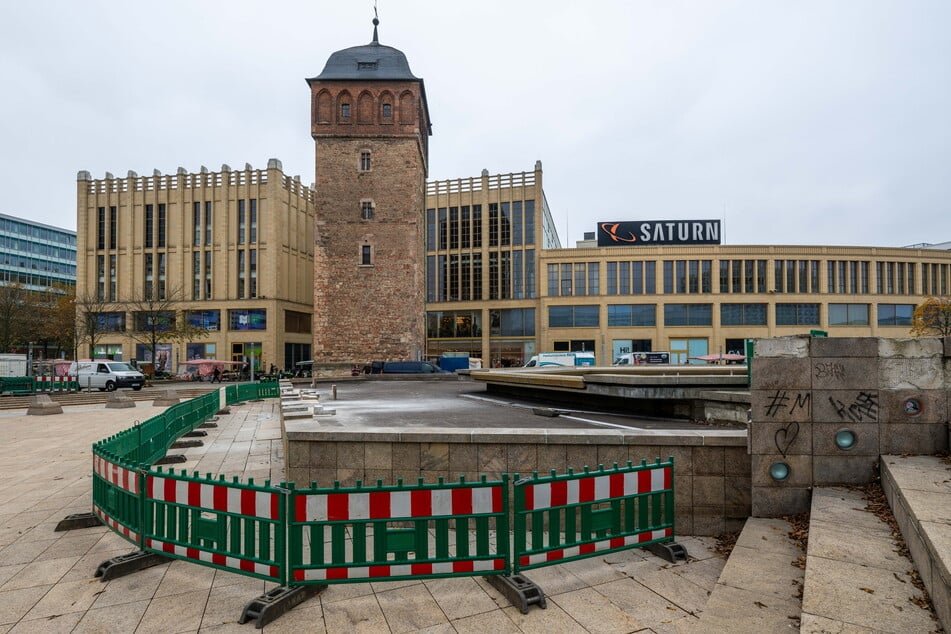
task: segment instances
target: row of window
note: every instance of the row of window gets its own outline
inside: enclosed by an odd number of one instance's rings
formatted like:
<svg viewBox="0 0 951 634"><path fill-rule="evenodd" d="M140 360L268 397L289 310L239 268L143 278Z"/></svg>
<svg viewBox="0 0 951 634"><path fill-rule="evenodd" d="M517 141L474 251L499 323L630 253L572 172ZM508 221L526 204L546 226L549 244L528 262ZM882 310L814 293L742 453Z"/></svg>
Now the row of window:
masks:
<svg viewBox="0 0 951 634"><path fill-rule="evenodd" d="M266 309L232 309L227 311L229 331L267 330ZM154 330L168 330L174 327L176 316L173 311L140 311L131 313L134 330L141 331ZM218 332L221 328L221 310L195 310L184 313L190 326ZM127 330L127 313L122 311L98 313L96 317L99 330L106 332L123 332ZM294 322L300 328L299 313L295 313ZM307 320L308 332L310 326Z"/></svg>
<svg viewBox="0 0 951 634"><path fill-rule="evenodd" d="M32 257L38 257L44 260L59 260L74 263L76 259L76 249L61 245L34 241L20 237L0 235L0 250L4 253L17 253Z"/></svg>
<svg viewBox="0 0 951 634"><path fill-rule="evenodd" d="M579 306L550 306L548 313L549 327L600 327L600 305L583 305ZM657 326L656 304L619 304L607 306L608 327ZM713 326L713 304L664 304L663 309L664 326ZM720 326L767 326L768 304L720 304ZM781 303L775 305L775 322L777 326L820 326L820 303ZM869 326L870 304L857 304L835 303L827 305L828 326ZM877 304L877 322L879 326L910 326L915 306L911 304Z"/></svg>
<svg viewBox="0 0 951 634"><path fill-rule="evenodd" d="M40 242L53 243L72 247L72 252L76 252L76 233L69 233L49 227L45 227L21 220L4 217L0 217L0 238L12 237L29 238L31 242Z"/></svg>
<svg viewBox="0 0 951 634"><path fill-rule="evenodd" d="M470 311L435 311L427 313L427 337L432 338L474 338L481 337L483 332L482 310ZM489 311L490 328L489 332L490 336L535 337L535 308L517 308L515 309L493 309Z"/></svg>
<svg viewBox="0 0 951 634"><path fill-rule="evenodd" d="M485 241L489 247L534 245L535 241L535 200L489 203L485 240L483 240L483 217L481 204L433 208L427 209L427 250L480 249Z"/></svg>
<svg viewBox="0 0 951 634"><path fill-rule="evenodd" d="M144 230L143 243L146 248L164 248L167 243L167 204L161 203L157 205L149 204L144 205ZM258 199L241 199L236 202L237 232L236 238L237 244L254 244L258 242ZM213 206L211 201L193 202L192 221L194 246L211 246L213 241ZM97 249L117 249L118 230L117 206L97 208Z"/></svg>
<svg viewBox="0 0 951 634"><path fill-rule="evenodd" d="M660 263L663 294L694 294L727 293L732 294L799 293L868 294L873 287L876 294L916 295L918 263L882 261L874 263L875 276L871 277L872 262L866 261L826 261L826 288L820 288L820 260L778 260L773 262L773 278L768 277L768 261L764 259L743 260L665 260ZM547 264L548 296L588 296L600 294L600 262L574 262ZM650 295L656 293L657 261L607 261L606 266L605 295ZM951 264L920 263L922 294L944 295L951 289Z"/></svg>
<svg viewBox="0 0 951 634"><path fill-rule="evenodd" d="M536 297L535 263L535 251L531 249L521 250L490 251L485 259L482 253L467 253L432 256L427 256L427 302L482 300L484 296L483 283L484 262L488 262L488 299L523 299Z"/></svg>
<svg viewBox="0 0 951 634"><path fill-rule="evenodd" d="M417 119L416 99L412 92L405 92L397 97L388 91L382 92L378 97L365 90L355 98L346 90L336 96L337 107L334 109L334 98L329 91L322 91L315 97L315 121L319 124L328 124L334 121L338 124L351 124L355 120L357 124L392 124L394 120L394 104L399 104L399 119L401 124L413 124ZM361 62L359 70L376 70L377 61ZM332 114L336 109L336 118Z"/></svg>

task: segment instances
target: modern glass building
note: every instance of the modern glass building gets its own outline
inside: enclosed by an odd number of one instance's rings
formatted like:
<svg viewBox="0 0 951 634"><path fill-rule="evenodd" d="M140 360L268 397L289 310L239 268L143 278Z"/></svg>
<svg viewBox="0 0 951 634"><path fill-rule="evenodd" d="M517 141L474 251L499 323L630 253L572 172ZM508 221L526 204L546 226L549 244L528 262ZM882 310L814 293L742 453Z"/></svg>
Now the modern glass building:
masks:
<svg viewBox="0 0 951 634"><path fill-rule="evenodd" d="M43 291L75 287L76 275L77 236L76 232L0 213L0 285L11 285L18 284L31 291Z"/></svg>

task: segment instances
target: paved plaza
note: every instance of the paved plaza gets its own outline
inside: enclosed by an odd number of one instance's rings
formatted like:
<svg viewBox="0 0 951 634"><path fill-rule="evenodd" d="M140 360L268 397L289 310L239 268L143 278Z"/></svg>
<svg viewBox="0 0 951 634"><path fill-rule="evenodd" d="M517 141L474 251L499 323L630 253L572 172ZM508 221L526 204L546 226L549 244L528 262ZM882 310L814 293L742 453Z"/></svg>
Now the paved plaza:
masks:
<svg viewBox="0 0 951 634"><path fill-rule="evenodd" d="M244 603L272 588L273 584L177 560L104 583L93 576L100 562L135 549L104 526L54 533L55 524L68 514L91 511L92 443L159 413L162 409L140 402L135 409L105 409L103 405L68 407L59 415L26 417L24 409L0 413L0 428L4 441L0 446L0 632L183 632L254 631L253 624L237 624ZM546 591L547 609L533 607L524 616L481 577L425 581L366 583L332 586L264 628L266 632L546 632L697 632L698 618L726 562L714 553L712 538L679 537L691 556L689 562L672 565L639 549L531 571L526 575ZM180 451L187 456L186 470L277 481L282 479L283 462L277 399L236 405L210 430L203 446Z"/></svg>

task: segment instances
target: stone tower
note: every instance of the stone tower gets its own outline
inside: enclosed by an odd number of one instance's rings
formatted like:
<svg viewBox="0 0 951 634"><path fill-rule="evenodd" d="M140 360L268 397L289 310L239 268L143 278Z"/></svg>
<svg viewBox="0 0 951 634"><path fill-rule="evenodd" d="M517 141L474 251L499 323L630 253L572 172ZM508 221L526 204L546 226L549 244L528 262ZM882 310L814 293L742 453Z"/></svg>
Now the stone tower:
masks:
<svg viewBox="0 0 951 634"><path fill-rule="evenodd" d="M406 56L397 49L379 44L376 19L371 43L333 52L320 75L307 80L311 90L312 135L316 148L313 355L315 369L338 370L373 360L419 359L424 351L425 272L424 211L430 125L423 80L412 75Z"/></svg>

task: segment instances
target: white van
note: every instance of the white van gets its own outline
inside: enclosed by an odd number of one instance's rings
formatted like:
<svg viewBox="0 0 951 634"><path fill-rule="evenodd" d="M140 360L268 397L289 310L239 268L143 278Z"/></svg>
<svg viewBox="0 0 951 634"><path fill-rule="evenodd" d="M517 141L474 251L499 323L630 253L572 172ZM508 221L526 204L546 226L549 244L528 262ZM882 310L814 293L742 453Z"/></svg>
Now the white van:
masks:
<svg viewBox="0 0 951 634"><path fill-rule="evenodd" d="M95 388L101 391L113 391L118 388L130 387L136 391L141 390L145 382L145 376L126 363L117 361L103 360L74 362L70 365L68 374L77 378L80 388L90 389Z"/></svg>
<svg viewBox="0 0 951 634"><path fill-rule="evenodd" d="M665 351L660 352L639 352L622 354L614 360L613 365L617 366L624 365L645 365L666 364L670 364L670 353Z"/></svg>
<svg viewBox="0 0 951 634"><path fill-rule="evenodd" d="M533 356L530 359L523 367L562 367L585 366L595 366L595 354L591 352L549 352Z"/></svg>

